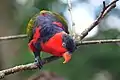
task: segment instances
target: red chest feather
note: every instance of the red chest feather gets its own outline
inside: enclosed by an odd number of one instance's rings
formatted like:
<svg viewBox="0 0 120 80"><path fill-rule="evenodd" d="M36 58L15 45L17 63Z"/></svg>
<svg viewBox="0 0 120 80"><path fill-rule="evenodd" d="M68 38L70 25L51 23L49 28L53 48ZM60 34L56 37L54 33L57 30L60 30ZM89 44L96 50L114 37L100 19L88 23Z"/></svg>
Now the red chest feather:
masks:
<svg viewBox="0 0 120 80"><path fill-rule="evenodd" d="M62 56L63 53L67 51L63 46L62 48L62 33L58 33L56 34L45 43L41 43L42 51L47 52L55 56Z"/></svg>
<svg viewBox="0 0 120 80"><path fill-rule="evenodd" d="M38 28L40 27L36 28L36 30L34 34L33 38L28 45L31 51L34 52L38 49L34 48L36 47L32 45L36 43L36 42L40 37L40 28Z"/></svg>

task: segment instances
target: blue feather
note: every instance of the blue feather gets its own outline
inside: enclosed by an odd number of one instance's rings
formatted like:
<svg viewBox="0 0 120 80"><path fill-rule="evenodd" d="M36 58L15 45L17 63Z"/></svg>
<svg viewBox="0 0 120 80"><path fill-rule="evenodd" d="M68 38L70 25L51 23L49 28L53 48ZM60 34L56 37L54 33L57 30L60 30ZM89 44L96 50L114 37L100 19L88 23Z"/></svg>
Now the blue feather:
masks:
<svg viewBox="0 0 120 80"><path fill-rule="evenodd" d="M47 41L53 36L57 33L62 32L60 31L65 31L63 29L54 24L51 23L54 21L56 21L51 17L53 16L43 16L39 15L36 19L35 24L34 22L34 26L40 27L40 37L43 42L46 42ZM33 34L35 31L35 29L33 29Z"/></svg>
<svg viewBox="0 0 120 80"><path fill-rule="evenodd" d="M42 29L41 27L41 33L40 31L41 35L41 38L43 42L46 42L48 40L57 33L62 32L60 31L64 31L63 30L55 25L51 24L47 24L49 25L45 24L43 27Z"/></svg>

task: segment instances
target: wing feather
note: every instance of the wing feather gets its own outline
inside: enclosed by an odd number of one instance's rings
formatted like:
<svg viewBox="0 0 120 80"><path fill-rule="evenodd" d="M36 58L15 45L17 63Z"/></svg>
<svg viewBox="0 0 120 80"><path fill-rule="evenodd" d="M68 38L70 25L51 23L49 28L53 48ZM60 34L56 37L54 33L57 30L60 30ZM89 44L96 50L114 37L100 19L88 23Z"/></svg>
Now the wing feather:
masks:
<svg viewBox="0 0 120 80"><path fill-rule="evenodd" d="M33 27L37 27L35 26L34 25L35 21L37 16L41 14L39 13L38 13L32 17L28 23L27 27L27 31L26 32L28 36L29 40L30 41L33 37Z"/></svg>
<svg viewBox="0 0 120 80"><path fill-rule="evenodd" d="M65 28L65 32L69 34L67 22L60 14L53 12L53 13L58 20L62 23L64 28Z"/></svg>
<svg viewBox="0 0 120 80"><path fill-rule="evenodd" d="M34 26L35 24L35 22L37 18L38 17L36 16L43 15L43 13L51 14L53 17L54 15L54 17L56 20L61 22L62 23L65 30L65 32L69 34L68 27L66 20L59 14L54 12L43 10L41 11L32 17L28 23L27 27L27 31L26 32L28 36L29 40L30 41L33 37L34 32L33 34L33 28L38 26Z"/></svg>

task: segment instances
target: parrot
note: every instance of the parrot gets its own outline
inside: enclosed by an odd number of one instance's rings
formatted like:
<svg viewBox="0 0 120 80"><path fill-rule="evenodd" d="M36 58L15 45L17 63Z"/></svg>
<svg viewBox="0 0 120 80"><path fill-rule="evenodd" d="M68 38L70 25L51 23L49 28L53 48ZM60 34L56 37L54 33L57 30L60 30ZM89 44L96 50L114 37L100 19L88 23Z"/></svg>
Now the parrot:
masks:
<svg viewBox="0 0 120 80"><path fill-rule="evenodd" d="M38 67L41 69L43 66L41 55L41 52L45 52L50 54L54 56L61 57L65 58L64 59L63 63L67 63L71 60L72 54L76 49L76 45L74 40L73 39L69 34L68 26L66 20L58 13L53 12L48 10L41 10L40 12L36 14L30 19L28 23L26 32L28 36L29 41L28 42L28 46L30 50L34 53L35 61Z"/></svg>

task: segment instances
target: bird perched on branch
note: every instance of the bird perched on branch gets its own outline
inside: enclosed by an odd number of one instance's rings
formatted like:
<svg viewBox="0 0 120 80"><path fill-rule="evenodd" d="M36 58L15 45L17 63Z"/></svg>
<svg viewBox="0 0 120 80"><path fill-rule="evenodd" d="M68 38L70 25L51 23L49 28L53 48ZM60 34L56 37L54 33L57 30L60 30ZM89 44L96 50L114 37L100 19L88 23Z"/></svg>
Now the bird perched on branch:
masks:
<svg viewBox="0 0 120 80"><path fill-rule="evenodd" d="M40 58L40 53L41 51L49 53L55 56L62 57L64 58L64 62L62 63L66 63L70 61L72 53L75 51L76 47L76 45L74 41L71 36L69 36L68 26L65 20L62 16L57 13L56 13L50 11L42 10L42 11L31 18L28 24L27 29L27 33L29 38L29 42L28 45L30 49L34 54L35 58L35 62L36 62L38 67L41 68L43 64L42 63L41 56Z"/></svg>

